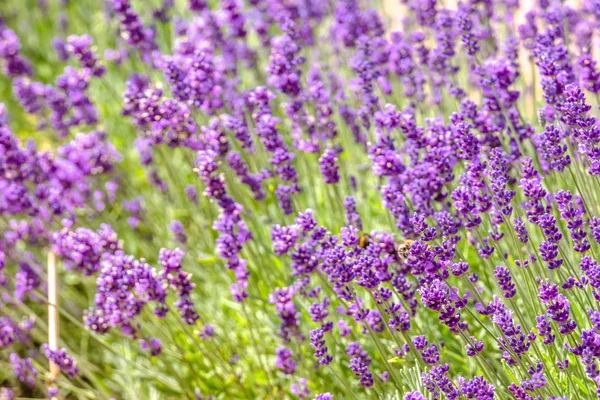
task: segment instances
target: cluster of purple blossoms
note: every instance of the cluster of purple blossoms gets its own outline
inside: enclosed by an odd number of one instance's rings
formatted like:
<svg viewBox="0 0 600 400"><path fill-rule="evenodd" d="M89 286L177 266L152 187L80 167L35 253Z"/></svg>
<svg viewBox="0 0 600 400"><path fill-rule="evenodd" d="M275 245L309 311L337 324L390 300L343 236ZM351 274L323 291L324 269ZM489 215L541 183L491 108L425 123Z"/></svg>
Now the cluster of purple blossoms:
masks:
<svg viewBox="0 0 600 400"><path fill-rule="evenodd" d="M300 329L300 314L297 309L297 307L293 300L295 292L294 288L287 287L289 288L276 289L273 293L269 295L269 303L274 304L278 314L281 319L280 336L285 342L289 342L293 338L302 336Z"/></svg>
<svg viewBox="0 0 600 400"><path fill-rule="evenodd" d="M586 237L587 233L585 229L585 223L583 219L585 212L585 206L583 203L582 198L578 195L573 196L569 190L565 191L561 190L555 194L555 200L562 218L566 223L570 233L571 238L574 243L574 251L583 254L590 250L591 246Z"/></svg>
<svg viewBox="0 0 600 400"><path fill-rule="evenodd" d="M237 113L242 115L232 116L224 113L221 117L221 122L224 128L232 132L234 137L245 151L246 154L254 154L256 150L253 136L252 138L251 132L247 124L246 119L242 112Z"/></svg>
<svg viewBox="0 0 600 400"><path fill-rule="evenodd" d="M372 375L369 371L368 368L371 363L371 360L366 352L358 342L353 342L348 344L347 349L347 355L351 357L350 364L350 368L357 378L359 378L361 386L370 387L374 384Z"/></svg>
<svg viewBox="0 0 600 400"><path fill-rule="evenodd" d="M185 49L178 49L176 53L171 56L163 56L159 64L168 82L171 86L176 100L188 105L191 109L198 109L211 114L223 107L224 103L223 98L227 83L224 81L226 72L223 67L223 62L208 49Z"/></svg>
<svg viewBox="0 0 600 400"><path fill-rule="evenodd" d="M27 345L31 343L31 339L29 331L34 327L33 321L29 319L24 321L21 323L16 323L14 320L7 316L2 316L0 319L0 348L6 348L15 343L20 343L24 345Z"/></svg>
<svg viewBox="0 0 600 400"><path fill-rule="evenodd" d="M357 51L351 61L351 65L354 72L357 76L357 82L365 105L359 111L368 121L363 121L363 125L367 128L369 127L368 116L369 113L379 108L379 99L375 94L375 84L379 78L384 77L379 67L385 63L387 56L383 47L384 42L370 37L366 35L361 35L356 43Z"/></svg>
<svg viewBox="0 0 600 400"><path fill-rule="evenodd" d="M197 333L200 338L200 339L205 340L214 336L214 328L213 326L209 324L205 324L199 332Z"/></svg>
<svg viewBox="0 0 600 400"><path fill-rule="evenodd" d="M77 134L74 140L58 148L58 154L65 159L76 165L81 172L86 176L90 176L102 174L110 172L114 167L122 158L111 143L107 142L105 133L100 131L94 131L87 134Z"/></svg>
<svg viewBox="0 0 600 400"><path fill-rule="evenodd" d="M545 345L551 345L554 343L556 336L552 332L552 328L551 324L546 315L536 317L536 328L538 331L538 335L543 339L542 343Z"/></svg>
<svg viewBox="0 0 600 400"><path fill-rule="evenodd" d="M178 248L172 251L164 248L159 251L159 262L163 268L158 277L164 282L175 292L177 299L174 304L179 311L184 321L189 325L195 325L199 316L191 297L195 284L191 282L191 274L182 270L182 259L185 253Z"/></svg>
<svg viewBox="0 0 600 400"><path fill-rule="evenodd" d="M68 57L72 57L78 61L84 69L86 68L92 71L94 75L99 77L103 75L105 71L105 67L101 65L92 47L93 41L89 35L85 34L80 36L74 35L69 36L64 46L64 55ZM61 58L66 60L65 56Z"/></svg>
<svg viewBox="0 0 600 400"><path fill-rule="evenodd" d="M461 39L463 44L466 49L469 56L473 56L479 51L480 47L477 38L473 33L474 24L472 18L473 10L469 6L465 5L461 5L457 13L458 27L461 32Z"/></svg>
<svg viewBox="0 0 600 400"><path fill-rule="evenodd" d="M483 342L476 340L476 338L472 336L471 339L473 343L471 344L467 344L466 347L466 354L470 357L474 357L481 353L483 351L484 347L484 346Z"/></svg>
<svg viewBox="0 0 600 400"><path fill-rule="evenodd" d="M330 33L335 40L335 46L341 45L345 47L355 47L359 37L363 35L370 35L379 36L383 34L384 30L380 17L375 10L362 11L358 1L354 0L344 0L336 3L334 14L334 24L332 25Z"/></svg>
<svg viewBox="0 0 600 400"><path fill-rule="evenodd" d="M157 48L155 41L155 32L153 29L144 27L138 14L132 7L129 0L111 0L111 5L114 12L120 23L120 37L129 45L139 50L144 61L148 63L151 61L152 52Z"/></svg>
<svg viewBox="0 0 600 400"><path fill-rule="evenodd" d="M554 106L560 101L563 95L566 85L572 83L574 79L572 67L569 61L569 53L566 45L562 27L560 22L565 16L562 10L553 9L545 15L548 25L544 31L540 32L534 27L530 30L521 29L521 35L522 39L531 40L531 53L539 70L541 77L540 83L544 92L544 97L548 105ZM535 21L531 20L531 25L535 25Z"/></svg>
<svg viewBox="0 0 600 400"><path fill-rule="evenodd" d="M440 360L439 350L436 344L429 345L429 343L425 336L417 336L413 338L413 344L415 349L420 353L423 360L427 363L433 365L437 364Z"/></svg>
<svg viewBox="0 0 600 400"><path fill-rule="evenodd" d="M543 304L547 306L548 308L547 316L552 320L558 324L558 330L560 334L567 335L574 331L577 327L576 320L570 319L569 312L571 307L571 303L563 294L559 293L556 285L544 283L539 287L539 297Z"/></svg>
<svg viewBox="0 0 600 400"><path fill-rule="evenodd" d="M423 285L419 291L424 306L430 309L438 312L439 320L446 325L452 330L459 330L462 328L460 310L466 306L466 298L459 298L446 283L438 279L436 279L424 285Z"/></svg>
<svg viewBox="0 0 600 400"><path fill-rule="evenodd" d="M412 37L406 37L400 32L392 32L390 36L389 52L389 68L391 72L401 78L405 97L414 98L420 100L424 100L424 89L425 75L418 67L415 58L415 49L413 43Z"/></svg>
<svg viewBox="0 0 600 400"><path fill-rule="evenodd" d="M48 360L57 365L60 370L64 373L71 379L79 374L79 369L77 368L76 361L72 357L68 355L65 349L54 350L50 349L48 345L44 344L42 347Z"/></svg>
<svg viewBox="0 0 600 400"><path fill-rule="evenodd" d="M338 134L336 124L334 120L334 104L331 100L332 92L326 85L322 78L318 68L314 67L309 70L307 77L308 86L306 91L310 100L315 104L316 118L315 128L317 129L317 136L322 140L334 139Z"/></svg>
<svg viewBox="0 0 600 400"><path fill-rule="evenodd" d="M109 225L103 224L97 232L86 228L78 228L73 231L66 229L56 232L52 236L51 240L53 249L65 262L65 267L88 275L93 275L101 269L101 263L105 255L113 254L122 247L118 239L116 234Z"/></svg>
<svg viewBox="0 0 600 400"><path fill-rule="evenodd" d="M4 287L7 286L8 281L7 276L6 276L4 271L6 268L6 255L1 249L0 252L0 287Z"/></svg>
<svg viewBox="0 0 600 400"><path fill-rule="evenodd" d="M15 32L7 27L2 19L0 19L0 65L4 74L9 77L28 76L32 76L32 67L29 61L20 55L21 45L18 37Z"/></svg>
<svg viewBox="0 0 600 400"><path fill-rule="evenodd" d="M42 286L42 279L40 275L42 271L42 267L32 259L26 260L19 262L19 270L15 275L14 296L18 301L23 301L28 297L34 299L37 297L33 292ZM25 256L31 257L31 253L26 253Z"/></svg>
<svg viewBox="0 0 600 400"><path fill-rule="evenodd" d="M494 324L503 332L504 336L498 340L500 349L503 353L503 359L510 365L516 365L523 356L529 349L531 345L531 341L525 333L520 325L515 324L513 317L513 311L506 307L496 296L493 301L485 310L481 309L477 311L485 315L490 315Z"/></svg>
<svg viewBox="0 0 600 400"><path fill-rule="evenodd" d="M347 196L344 201L344 208L346 217L346 221L348 226L353 226L360 231L363 229L362 219L358 213L356 207L356 200L354 196Z"/></svg>
<svg viewBox="0 0 600 400"><path fill-rule="evenodd" d="M300 80L302 71L298 66L305 62L303 57L298 56L301 47L297 39L297 34L293 25L293 21L289 20L286 16L282 16L283 21L280 23L285 34L281 36L274 37L271 41L271 54L269 60L267 83L288 96L294 98L299 95L302 89Z"/></svg>
<svg viewBox="0 0 600 400"><path fill-rule="evenodd" d="M310 390L309 390L307 385L308 381L304 378L300 378L297 383L293 383L290 387L290 389L291 393L298 397L300 399L307 399L310 395Z"/></svg>
<svg viewBox="0 0 600 400"><path fill-rule="evenodd" d="M77 69L70 66L65 67L63 74L57 77L54 85L46 85L40 82L33 81L27 76L22 76L13 80L13 92L24 110L39 117L41 129L49 125L61 137L68 136L70 127L95 125L98 121L97 111L89 96L88 90L92 79L103 76L104 69L93 50L91 37L87 35L79 36L69 36L69 42L60 47L66 60L69 55L78 60L81 68Z"/></svg>
<svg viewBox="0 0 600 400"><path fill-rule="evenodd" d="M162 351L161 342L159 339L154 338L150 338L146 340L142 339L139 340L140 346L142 349L150 353L150 355L155 357L160 355Z"/></svg>
<svg viewBox="0 0 600 400"><path fill-rule="evenodd" d="M490 162L488 166L489 181L493 204L491 213L493 223L500 224L505 216L510 216L513 210L511 204L512 199L516 195L516 191L511 190L507 190L507 186L511 180L509 173L509 163L507 158L498 148L494 148L491 152L490 157Z"/></svg>
<svg viewBox="0 0 600 400"><path fill-rule="evenodd" d="M11 353L10 358L10 362L12 366L14 374L20 382L25 384L30 387L34 386L38 375L38 371L33 367L32 360L29 358L21 358L15 353Z"/></svg>
<svg viewBox="0 0 600 400"><path fill-rule="evenodd" d="M180 221L176 220L173 220L170 225L169 228L173 235L175 241L177 242L185 245L187 241L187 236L185 232L185 229L183 225Z"/></svg>
<svg viewBox="0 0 600 400"><path fill-rule="evenodd" d="M184 190L184 192L189 201L196 205L198 205L198 194L196 188L192 185L188 185Z"/></svg>
<svg viewBox="0 0 600 400"><path fill-rule="evenodd" d="M275 367L281 370L284 374L288 375L292 375L296 372L297 363L293 359L293 353L288 349L284 347L280 347L282 348L278 348L276 353L277 357L275 363Z"/></svg>
<svg viewBox="0 0 600 400"><path fill-rule="evenodd" d="M463 396L464 396L468 399L489 400L494 400L495 396L495 387L491 384L486 381L482 376L477 376L472 379L468 381L461 377L459 377L460 390Z"/></svg>
<svg viewBox="0 0 600 400"><path fill-rule="evenodd" d="M542 158L548 169L561 172L571 164L571 160L570 155L566 154L568 147L563 141L565 134L552 124L545 126L545 130L536 137L539 151Z"/></svg>
<svg viewBox="0 0 600 400"><path fill-rule="evenodd" d="M512 278L508 269L502 266L497 266L494 272L494 276L496 277L499 286L502 291L505 298L511 298L515 296L516 292L515 284L512 282Z"/></svg>
<svg viewBox="0 0 600 400"><path fill-rule="evenodd" d="M128 212L130 215L127 219L128 223L132 228L136 229L141 221L145 212L143 205L143 197L139 196L131 200L123 200L122 205L124 210Z"/></svg>
<svg viewBox="0 0 600 400"><path fill-rule="evenodd" d="M266 170L253 174L249 172L248 165L244 162L240 153L234 151L230 151L227 157L227 161L229 165L235 172L238 177L243 184L247 185L252 192L256 200L262 200L265 196L265 192L262 186L263 181L271 176L270 171Z"/></svg>
<svg viewBox="0 0 600 400"><path fill-rule="evenodd" d="M279 177L286 184L280 183L277 187L275 192L279 201L279 206L286 215L291 214L293 211L291 196L299 192L300 188L298 185L298 174L293 165L294 155L286 144L278 130L277 126L280 121L272 115L270 103L276 96L265 87L259 86L254 89L248 96L248 101L253 111L252 115L255 125L255 133L260 139L266 151L273 155L269 162L274 166L273 175Z"/></svg>
<svg viewBox="0 0 600 400"><path fill-rule="evenodd" d="M600 147L597 146L600 142L600 128L597 123L596 118L590 115L591 106L586 104L585 93L575 84L565 86L564 100L558 107L562 115L561 119L572 131L572 133L578 144L580 153L586 155L588 159L588 171L590 175L596 176L600 174Z"/></svg>
<svg viewBox="0 0 600 400"><path fill-rule="evenodd" d="M71 141L59 147L56 154L37 150L34 142L30 141L24 146L16 139L6 123L7 117L4 106L0 104L0 185L2 192L0 199L0 210L6 223L0 243L2 254L0 285L8 291L13 289L12 298L4 296L2 300L4 305L31 300L38 302L41 296L34 291L44 291L43 270L31 249L38 247L47 249L50 245L66 262L66 266L86 274L92 274L100 269L100 264L103 254L112 252L120 247L115 234L108 226L103 226L96 232L86 229L70 230L81 210L87 208L92 201L97 203L99 198L104 198L104 189L109 199L113 197L116 189L114 183L109 181L102 188L102 175L110 173L120 157L104 133L96 131L86 134L79 134ZM5 325L6 340L27 341L28 330L15 323ZM7 260L18 268L11 277L5 270ZM58 220L66 230L55 232Z"/></svg>
<svg viewBox="0 0 600 400"><path fill-rule="evenodd" d="M295 24L289 13L283 12L275 17L284 34L280 36L276 36L271 39L271 53L267 70L267 83L286 96L289 102L284 104L287 116L291 122L290 131L294 148L301 152L314 153L319 151L320 147L319 140L326 140L335 136L335 124L328 120L330 112L328 112L329 100L324 86L319 75L314 73L308 75L308 88L304 90L301 79L302 72L301 65L305 63L305 58L299 55L302 48L300 40L300 32L296 29ZM306 106L308 98L314 101L317 112L316 119L310 116ZM303 135L303 131L308 133L308 139Z"/></svg>
<svg viewBox="0 0 600 400"><path fill-rule="evenodd" d="M326 184L334 184L339 182L340 178L338 170L338 159L341 149L327 148L319 159L320 168Z"/></svg>
<svg viewBox="0 0 600 400"><path fill-rule="evenodd" d="M133 337L137 337L138 331L137 325L134 320L150 302L156 302L154 313L160 318L167 313L168 309L165 303L167 293L158 273L144 259L138 260L118 249L113 255L107 255L103 261L101 270L96 281L95 310L90 310L84 317L86 327L96 333L102 334L107 332L112 328L119 327L123 334Z"/></svg>
<svg viewBox="0 0 600 400"><path fill-rule="evenodd" d="M426 400L426 399L420 392L416 391L412 392L410 392L405 395L404 400Z"/></svg>
<svg viewBox="0 0 600 400"><path fill-rule="evenodd" d="M443 392L448 398L458 398L461 394L451 379L449 378L448 373L450 368L448 364L444 364L433 367L427 372L422 373L421 381L425 387L425 389L435 397L439 398Z"/></svg>
<svg viewBox="0 0 600 400"><path fill-rule="evenodd" d="M581 283L587 283L592 289L591 291L594 298L596 299L600 298L600 291L597 289L600 289L600 267L595 259L590 256L584 256L581 260L580 267L584 274L581 278Z"/></svg>
<svg viewBox="0 0 600 400"><path fill-rule="evenodd" d="M328 354L328 347L326 346L326 342L324 338L324 332L322 328L318 328L310 331L310 337L311 345L315 350L314 356L319 360L319 365L329 365L333 361L333 357Z"/></svg>
<svg viewBox="0 0 600 400"><path fill-rule="evenodd" d="M217 240L216 247L219 254L226 263L226 267L234 272L236 281L230 288L232 295L236 301L241 302L248 296L246 291L248 284L248 278L247 261L239 257L243 244L252 239L252 235L241 217L243 207L229 196L226 191L224 176L218 173L218 165L217 153L213 150L200 150L197 159L198 163L197 172L205 186L204 194L219 205L221 212L218 219L214 222L213 227L220 235Z"/></svg>
<svg viewBox="0 0 600 400"><path fill-rule="evenodd" d="M198 129L191 115L190 108L183 102L169 98L164 98L162 90L152 85L146 77L134 74L127 80L127 88L124 94L124 105L123 114L132 117L133 121L141 130L140 136L149 140L152 145L163 143L173 147L180 146L189 147L194 150L198 150L200 144L196 134Z"/></svg>
<svg viewBox="0 0 600 400"><path fill-rule="evenodd" d="M305 287L318 264L322 263L322 269L327 275L337 297L353 303L346 307L338 307L338 313L351 316L364 332L383 333L387 324L394 331L407 331L410 327L410 317L401 304L389 300L392 292L388 289L374 290L382 280L392 280L387 268L396 260L388 255L394 252L394 245L389 236L374 233L371 239L374 243L362 249L357 246L359 242L356 229L352 227L343 229L339 238L326 236L312 216L312 212L300 213L294 225L286 227L276 226L272 228L271 234L276 254L282 255L287 254L292 258L292 268L297 278L296 288L299 284L303 289L294 293L287 289L283 291L279 290L271 297L273 303L278 295L277 308L283 320L282 329L297 328L298 312L290 297L295 294L304 297L315 297L320 292L318 287L309 292ZM328 365L333 361L327 350L325 335L332 329L333 324L329 322L322 322L329 314L326 309L331 304L327 296L322 302L315 302L308 309L313 321L322 323L321 327L310 332L311 345L315 350L315 355L321 364ZM358 352L352 350L351 368L360 380L362 386L369 387L374 384L373 377L367 368L371 361L363 349ZM357 285L373 290L377 303L383 305L385 314L364 308L361 301L355 300L351 284L354 280ZM414 289L399 275L394 285L395 289L404 294L404 298L409 304L413 304ZM424 357L435 364L440 357L434 344L423 351ZM341 336L347 336L350 332L348 325L341 319L337 324ZM285 304L289 304L288 313L281 314ZM285 315L294 317L287 320Z"/></svg>
<svg viewBox="0 0 600 400"><path fill-rule="evenodd" d="M61 137L67 137L70 127L92 125L97 122L97 113L94 106L88 96L87 91L92 76L90 70L77 70L71 67L66 67L64 73L56 78L56 87L32 81L28 78L18 78L13 81L13 90L22 107L28 112L34 114L40 118L40 127L44 128L48 125Z"/></svg>

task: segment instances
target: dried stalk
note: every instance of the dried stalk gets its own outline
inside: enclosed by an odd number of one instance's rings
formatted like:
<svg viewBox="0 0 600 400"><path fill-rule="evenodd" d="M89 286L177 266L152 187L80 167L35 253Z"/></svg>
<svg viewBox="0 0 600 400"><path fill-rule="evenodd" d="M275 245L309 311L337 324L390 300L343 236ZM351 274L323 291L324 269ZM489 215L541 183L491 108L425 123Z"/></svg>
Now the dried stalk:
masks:
<svg viewBox="0 0 600 400"><path fill-rule="evenodd" d="M53 251L49 251L47 260L48 286L48 345L51 350L58 350L59 328L58 304L57 281L56 260L56 256ZM59 366L50 361L49 368L51 380L55 380L58 376L60 372Z"/></svg>

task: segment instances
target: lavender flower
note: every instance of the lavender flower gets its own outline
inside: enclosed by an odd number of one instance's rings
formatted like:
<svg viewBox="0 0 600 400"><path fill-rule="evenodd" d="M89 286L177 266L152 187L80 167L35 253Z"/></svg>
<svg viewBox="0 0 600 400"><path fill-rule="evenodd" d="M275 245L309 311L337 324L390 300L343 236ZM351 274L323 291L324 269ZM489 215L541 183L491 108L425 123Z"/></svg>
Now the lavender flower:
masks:
<svg viewBox="0 0 600 400"><path fill-rule="evenodd" d="M0 399L5 400L12 400L16 397L14 397L14 393L12 389L4 387L0 388Z"/></svg>
<svg viewBox="0 0 600 400"><path fill-rule="evenodd" d="M371 359L368 357L368 353L364 351L359 342L353 342L348 345L347 350L347 355L351 357L350 364L350 369L352 370L356 377L360 379L360 385L366 387L370 387L374 384L372 375L369 371L368 368L371 363Z"/></svg>
<svg viewBox="0 0 600 400"><path fill-rule="evenodd" d="M5 25L3 21L0 20L0 62L3 72L9 77L15 77L23 75L28 76L32 75L32 67L29 61L20 55L20 51L21 47L19 39L15 33Z"/></svg>
<svg viewBox="0 0 600 400"><path fill-rule="evenodd" d="M180 243L185 244L187 241L187 237L185 233L185 229L183 225L180 221L176 220L172 221L170 225L170 229L173 234L176 241Z"/></svg>
<svg viewBox="0 0 600 400"><path fill-rule="evenodd" d="M159 356L161 353L161 341L155 338L151 338L147 341L142 339L140 339L140 347L144 350L149 352L151 356Z"/></svg>
<svg viewBox="0 0 600 400"><path fill-rule="evenodd" d="M116 234L109 225L103 224L100 230L97 232L84 228L79 228L74 231L70 231L66 229L60 231L53 234L52 241L54 251L66 261L66 268L75 270L86 275L93 275L101 269L101 261L105 255L112 254L121 248L121 244L118 239Z"/></svg>
<svg viewBox="0 0 600 400"><path fill-rule="evenodd" d="M153 30L149 28L144 28L138 15L131 6L129 0L111 0L111 5L121 25L121 36L126 43L140 50L146 62L150 60L150 53L157 48L154 38L155 34Z"/></svg>
<svg viewBox="0 0 600 400"><path fill-rule="evenodd" d="M198 332L198 336L203 340L207 340L209 338L214 336L214 328L210 325L208 324L204 326L200 332Z"/></svg>
<svg viewBox="0 0 600 400"><path fill-rule="evenodd" d="M319 361L319 365L329 365L333 360L332 356L327 354L328 349L325 345L324 332L322 328L318 328L311 331L310 334L311 347L315 348L315 356Z"/></svg>
<svg viewBox="0 0 600 400"><path fill-rule="evenodd" d="M97 57L92 47L93 41L89 35L85 34L81 36L74 35L68 36L64 49L66 53L79 61L84 68L90 69L95 76L102 76L106 69L101 65L100 65Z"/></svg>
<svg viewBox="0 0 600 400"><path fill-rule="evenodd" d="M178 298L174 303L186 324L194 326L199 317L198 313L191 299L191 295L195 286L191 281L191 274L184 272L182 266L182 259L185 253L178 248L172 251L164 248L159 251L159 262L164 269L160 272L160 278L164 283L168 284L171 289L174 290Z"/></svg>
<svg viewBox="0 0 600 400"><path fill-rule="evenodd" d="M277 348L277 357L275 363L275 367L281 370L285 374L289 375L293 375L297 367L297 363L293 359L293 353L285 347Z"/></svg>
<svg viewBox="0 0 600 400"><path fill-rule="evenodd" d="M280 335L286 342L291 340L294 337L302 337L299 324L299 319L300 315L297 310L295 303L293 301L293 297L295 293L293 288L285 288L281 289L277 289L269 297L269 302L275 305L281 319ZM320 343L320 339L314 343L315 345L319 343L323 346L324 342ZM311 332L311 339L314 331L315 332L319 330L315 330ZM319 336L316 332L315 334L315 338ZM318 353L320 348L322 347L316 348ZM322 337L322 330L321 332L321 339Z"/></svg>
<svg viewBox="0 0 600 400"><path fill-rule="evenodd" d="M468 6L462 5L459 9L457 16L458 22L458 26L462 34L461 39L467 51L467 54L471 56L475 55L479 51L479 47L477 39L472 33L473 29L473 24L471 15L472 11Z"/></svg>
<svg viewBox="0 0 600 400"><path fill-rule="evenodd" d="M572 163L569 155L564 155L567 151L567 145L563 143L563 139L566 135L561 132L553 125L547 125L544 132L538 135L537 140L541 154L550 169L561 172Z"/></svg>
<svg viewBox="0 0 600 400"><path fill-rule="evenodd" d="M57 365L60 370L64 373L71 379L72 379L79 374L79 370L76 365L76 361L71 357L67 353L65 349L55 350L51 350L47 344L45 344L41 347L44 349L46 357L52 362Z"/></svg>
<svg viewBox="0 0 600 400"><path fill-rule="evenodd" d="M426 398L419 392L417 391L413 391L415 392L410 392L405 395L404 400L425 400Z"/></svg>
<svg viewBox="0 0 600 400"><path fill-rule="evenodd" d="M590 244L586 238L587 234L584 228L584 222L582 218L585 212L583 207L581 199L578 195L574 198L570 191L560 191L555 195L555 199L562 217L567 223L571 236L571 237L575 244L574 249L576 252L583 253L587 252L590 248Z"/></svg>
<svg viewBox="0 0 600 400"><path fill-rule="evenodd" d="M333 184L339 182L340 177L339 176L337 163L340 152L338 149L327 148L319 160L321 171L323 175L325 183L329 184Z"/></svg>
<svg viewBox="0 0 600 400"><path fill-rule="evenodd" d="M307 384L307 380L304 378L300 378L298 382L291 385L290 391L296 396L301 399L305 399L309 397L310 395L310 391L308 388Z"/></svg>
<svg viewBox="0 0 600 400"><path fill-rule="evenodd" d="M345 197L344 204L344 208L346 216L347 224L350 226L354 226L357 230L362 230L363 226L362 224L362 220L356 209L356 200L353 196Z"/></svg>
<svg viewBox="0 0 600 400"><path fill-rule="evenodd" d="M86 327L99 333L107 332L106 325L113 328L119 326L124 334L135 337L137 330L133 319L141 313L144 307L150 302L156 302L155 315L162 316L167 312L165 305L166 291L156 271L143 260L137 260L119 250L106 259L96 281L96 292L95 301L96 309L89 312L86 319ZM116 299L123 299L117 303Z"/></svg>
<svg viewBox="0 0 600 400"><path fill-rule="evenodd" d="M506 268L501 266L497 266L495 270L494 274L502 291L504 292L504 298L511 298L515 296L516 292L515 286L512 280L509 270Z"/></svg>
<svg viewBox="0 0 600 400"><path fill-rule="evenodd" d="M10 358L10 362L12 365L14 373L18 380L23 383L30 387L34 386L38 375L38 371L33 367L31 358L26 358L22 359L15 353L11 353Z"/></svg>
<svg viewBox="0 0 600 400"><path fill-rule="evenodd" d="M27 295L42 285L41 278L36 270L40 267L28 261L23 261L19 263L19 270L15 276L16 283L14 292L15 298L21 301L25 299Z"/></svg>

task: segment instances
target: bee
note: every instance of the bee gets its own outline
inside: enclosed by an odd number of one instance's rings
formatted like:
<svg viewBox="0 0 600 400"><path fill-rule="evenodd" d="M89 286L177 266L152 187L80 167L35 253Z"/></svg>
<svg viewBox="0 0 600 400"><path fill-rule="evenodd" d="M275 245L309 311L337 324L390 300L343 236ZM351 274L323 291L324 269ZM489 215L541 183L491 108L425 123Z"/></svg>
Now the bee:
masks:
<svg viewBox="0 0 600 400"><path fill-rule="evenodd" d="M413 240L404 240L396 245L395 251L390 251L389 254L397 256L400 261L403 261L407 259L412 245L415 241ZM364 233L359 237L358 244L358 248L364 249L368 247L372 242L372 237L368 234Z"/></svg>
<svg viewBox="0 0 600 400"><path fill-rule="evenodd" d="M359 238L358 245L359 248L363 249L367 247L370 243L371 241L371 237L370 235L365 233L366 234L362 234Z"/></svg>
<svg viewBox="0 0 600 400"><path fill-rule="evenodd" d="M397 245L397 255L400 260L400 261L404 261L408 258L412 244L416 241L412 240L404 240Z"/></svg>

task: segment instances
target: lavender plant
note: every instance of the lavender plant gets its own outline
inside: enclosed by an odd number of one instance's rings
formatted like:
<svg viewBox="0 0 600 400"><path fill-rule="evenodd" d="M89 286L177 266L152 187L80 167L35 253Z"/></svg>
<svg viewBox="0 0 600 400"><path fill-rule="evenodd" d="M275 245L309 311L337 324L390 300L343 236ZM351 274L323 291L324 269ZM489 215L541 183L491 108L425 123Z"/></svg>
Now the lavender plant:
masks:
<svg viewBox="0 0 600 400"><path fill-rule="evenodd" d="M600 76L595 61L600 22L600 3L540 0L526 10L516 2L405 0L395 2L284 0L155 0L71 1L0 4L0 318L0 398L155 399L518 399L600 399L600 121ZM48 318L54 306L59 311L59 329ZM51 262L57 256L58 283L53 282Z"/></svg>

